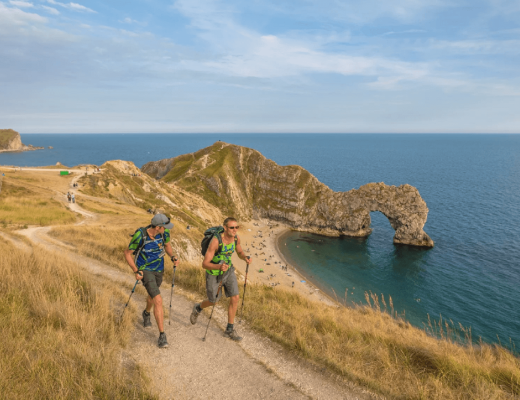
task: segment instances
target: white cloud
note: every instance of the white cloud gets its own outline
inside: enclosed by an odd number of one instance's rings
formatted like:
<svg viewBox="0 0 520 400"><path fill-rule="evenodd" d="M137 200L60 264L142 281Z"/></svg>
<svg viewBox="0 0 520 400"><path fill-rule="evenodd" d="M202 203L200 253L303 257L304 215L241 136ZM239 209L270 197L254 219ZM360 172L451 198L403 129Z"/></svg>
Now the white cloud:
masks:
<svg viewBox="0 0 520 400"><path fill-rule="evenodd" d="M69 2L71 3L64 3L58 2L54 0L47 0L48 3L69 9L70 10L84 12L96 13L96 11L84 6L77 3Z"/></svg>
<svg viewBox="0 0 520 400"><path fill-rule="evenodd" d="M9 3L17 7L24 8L33 8L34 6L32 3L24 1L14 0L10 0Z"/></svg>
<svg viewBox="0 0 520 400"><path fill-rule="evenodd" d="M58 15L61 13L56 9L51 7L45 6L43 6L41 7L49 13L53 15Z"/></svg>
<svg viewBox="0 0 520 400"><path fill-rule="evenodd" d="M47 19L37 14L33 13L26 12L20 9L16 8L11 8L7 7L2 3L0 1L0 31L2 31L2 28L11 25L28 25L36 23L43 23L47 22Z"/></svg>
<svg viewBox="0 0 520 400"><path fill-rule="evenodd" d="M238 24L233 19L234 11L223 7L215 0L178 0L174 6L191 20L192 26L200 30L199 35L212 45L216 51L225 55L207 62L185 61L183 65L194 70L240 77L270 78L299 76L310 73L332 73L344 75L383 76L401 80L415 80L428 75L428 65L385 59L381 57L351 55L343 53L333 53L322 50L319 41L300 40L296 37L286 37L270 35L262 35Z"/></svg>
<svg viewBox="0 0 520 400"><path fill-rule="evenodd" d="M141 22L128 17L127 17L122 20L120 20L117 22L128 24L133 24L141 26L147 26L147 23L145 22Z"/></svg>

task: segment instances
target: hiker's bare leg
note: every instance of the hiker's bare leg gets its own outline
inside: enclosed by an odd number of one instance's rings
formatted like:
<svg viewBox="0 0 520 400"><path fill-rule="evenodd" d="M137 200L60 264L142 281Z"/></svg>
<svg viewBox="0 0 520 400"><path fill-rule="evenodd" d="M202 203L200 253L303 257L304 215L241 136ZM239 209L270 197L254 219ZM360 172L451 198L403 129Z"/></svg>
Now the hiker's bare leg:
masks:
<svg viewBox="0 0 520 400"><path fill-rule="evenodd" d="M238 307L239 299L239 295L235 295L235 296L230 297L230 299L228 311L228 322L229 324L233 324L236 313Z"/></svg>
<svg viewBox="0 0 520 400"><path fill-rule="evenodd" d="M153 300L149 295L147 298L147 303L146 310L149 314L150 313L152 309L154 304Z"/></svg>
<svg viewBox="0 0 520 400"><path fill-rule="evenodd" d="M160 332L164 332L164 326L163 324L164 316L162 299L161 295L158 295L153 298L154 314L157 324L158 327Z"/></svg>
<svg viewBox="0 0 520 400"><path fill-rule="evenodd" d="M208 301L210 300L205 300L200 304L200 308L203 309L214 305L215 303Z"/></svg>

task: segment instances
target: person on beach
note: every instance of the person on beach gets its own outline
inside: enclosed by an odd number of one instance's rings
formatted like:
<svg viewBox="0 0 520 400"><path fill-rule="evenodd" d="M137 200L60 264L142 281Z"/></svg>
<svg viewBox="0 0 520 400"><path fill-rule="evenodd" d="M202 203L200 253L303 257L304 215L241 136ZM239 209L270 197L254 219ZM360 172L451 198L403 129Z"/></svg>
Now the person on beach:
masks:
<svg viewBox="0 0 520 400"><path fill-rule="evenodd" d="M163 214L157 214L152 218L151 223L148 227L137 230L134 234L127 249L124 251L125 260L132 269L135 274L137 280L141 280L146 289L148 296L146 303L146 307L142 312L144 328L152 326L151 319L151 312L153 308L155 318L159 331L158 348L165 348L169 346L164 331L164 315L162 299L159 288L163 280L164 266L164 256L166 252L176 268L179 262L174 256L172 247L170 241L170 229L174 227L167 216ZM134 260L134 252L138 252L137 253Z"/></svg>
<svg viewBox="0 0 520 400"><path fill-rule="evenodd" d="M221 237L222 242L221 246L217 237L212 238L207 250L201 267L206 270L206 285L207 299L200 303L194 305L190 318L190 323L195 324L199 315L203 309L214 305L220 298L222 294L222 290L225 290L226 297L230 298L228 313L228 323L224 335L235 341L242 340L234 328L234 320L238 306L239 300L239 295L238 284L234 268L232 264L231 256L235 251L240 259L244 260L247 264L251 264L251 258L248 258L241 247L240 238L236 235L239 228L238 222L235 218L229 217L223 223L224 231ZM222 280L222 288L217 298L218 285Z"/></svg>

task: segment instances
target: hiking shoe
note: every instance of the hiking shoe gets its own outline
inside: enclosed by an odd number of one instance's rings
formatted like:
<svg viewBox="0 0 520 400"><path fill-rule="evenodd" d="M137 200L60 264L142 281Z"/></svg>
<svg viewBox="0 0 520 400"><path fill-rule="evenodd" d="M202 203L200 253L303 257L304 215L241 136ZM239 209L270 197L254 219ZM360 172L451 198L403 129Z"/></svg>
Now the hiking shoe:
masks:
<svg viewBox="0 0 520 400"><path fill-rule="evenodd" d="M161 348L166 348L169 346L167 340L165 333L163 332L164 333L160 333L160 335L158 339L158 347Z"/></svg>
<svg viewBox="0 0 520 400"><path fill-rule="evenodd" d="M190 317L190 321L192 325L196 324L197 320L197 319L200 314L197 310L197 307L201 304L196 304L193 308Z"/></svg>
<svg viewBox="0 0 520 400"><path fill-rule="evenodd" d="M242 339L242 337L238 336L237 331L233 329L234 330L225 330L224 335L224 336L229 338L235 341L241 341Z"/></svg>
<svg viewBox="0 0 520 400"><path fill-rule="evenodd" d="M146 310L144 310L142 314L143 318L143 325L146 329L146 327L150 327L152 326L151 319L151 315L149 312L147 316L146 314Z"/></svg>

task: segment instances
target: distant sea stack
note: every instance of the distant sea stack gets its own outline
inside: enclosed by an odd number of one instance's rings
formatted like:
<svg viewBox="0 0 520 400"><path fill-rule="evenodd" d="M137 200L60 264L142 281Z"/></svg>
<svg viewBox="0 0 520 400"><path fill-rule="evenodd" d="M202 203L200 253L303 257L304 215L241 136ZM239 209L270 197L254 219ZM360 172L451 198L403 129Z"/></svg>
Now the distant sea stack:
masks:
<svg viewBox="0 0 520 400"><path fill-rule="evenodd" d="M301 166L279 166L255 150L218 141L211 146L193 153L145 164L141 170L153 177L200 195L227 215L233 215L243 220L264 218L285 223L297 230L332 236L367 237L371 232L370 212L379 211L387 217L395 232L393 243L433 248L434 242L423 230L429 210L415 187L405 184L398 187L379 183L370 183L347 192L334 192Z"/></svg>
<svg viewBox="0 0 520 400"><path fill-rule="evenodd" d="M44 149L44 147L37 147L30 145L24 145L21 140L20 134L18 132L11 129L0 129L0 152L8 152L30 151L35 150Z"/></svg>

